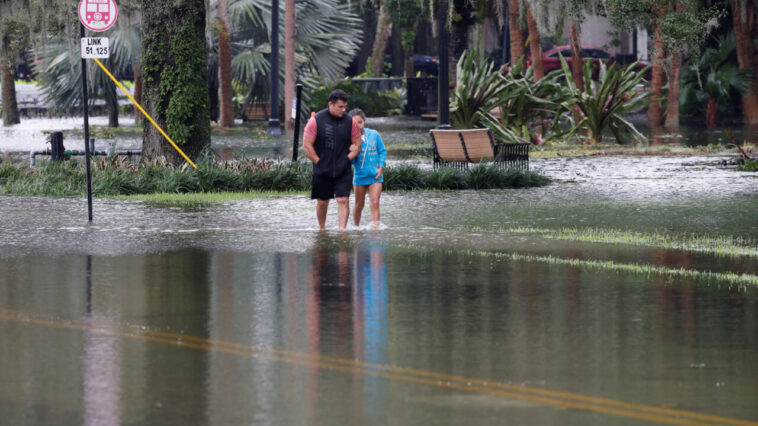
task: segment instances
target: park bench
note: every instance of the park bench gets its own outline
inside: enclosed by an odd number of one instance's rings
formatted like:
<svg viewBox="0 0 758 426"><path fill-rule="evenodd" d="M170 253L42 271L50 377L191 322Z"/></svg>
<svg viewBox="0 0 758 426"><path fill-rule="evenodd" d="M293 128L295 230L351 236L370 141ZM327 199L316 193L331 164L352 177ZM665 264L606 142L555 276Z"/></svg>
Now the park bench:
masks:
<svg viewBox="0 0 758 426"><path fill-rule="evenodd" d="M496 145L489 129L471 129L467 130L430 130L434 158L434 167L453 167L466 169L469 163L492 162L500 166L528 169L528 152L529 144L500 144Z"/></svg>
<svg viewBox="0 0 758 426"><path fill-rule="evenodd" d="M265 102L250 102L244 106L243 121L265 121L269 120L269 104Z"/></svg>

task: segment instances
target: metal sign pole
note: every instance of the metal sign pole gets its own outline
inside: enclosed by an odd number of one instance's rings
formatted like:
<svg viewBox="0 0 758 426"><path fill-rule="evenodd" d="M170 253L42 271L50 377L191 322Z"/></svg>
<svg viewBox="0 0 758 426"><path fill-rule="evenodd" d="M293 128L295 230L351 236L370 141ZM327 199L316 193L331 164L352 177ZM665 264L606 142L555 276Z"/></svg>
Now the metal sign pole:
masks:
<svg viewBox="0 0 758 426"><path fill-rule="evenodd" d="M86 59L82 58L81 62L82 68L82 102L84 122L84 135L85 157L86 177L88 212L88 219L91 223L93 219L92 206L92 191L91 180L90 157L89 135L88 112L87 74ZM85 35L84 26L80 22L80 37L84 39Z"/></svg>
<svg viewBox="0 0 758 426"><path fill-rule="evenodd" d="M296 163L298 155L299 135L300 130L301 108L301 104L303 84L296 84L296 107L294 127L294 133L293 148L292 161Z"/></svg>

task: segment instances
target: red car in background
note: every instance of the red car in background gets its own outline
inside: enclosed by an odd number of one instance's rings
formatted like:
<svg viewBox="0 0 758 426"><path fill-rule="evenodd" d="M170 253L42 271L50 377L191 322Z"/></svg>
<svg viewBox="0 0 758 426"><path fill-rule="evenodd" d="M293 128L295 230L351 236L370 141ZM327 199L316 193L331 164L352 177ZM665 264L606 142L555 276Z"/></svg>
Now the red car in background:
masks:
<svg viewBox="0 0 758 426"><path fill-rule="evenodd" d="M561 46L556 46L551 49L544 52L542 56L543 62L543 69L546 74L551 71L561 69L559 53L563 56L570 68L572 61L571 49L569 45L563 45ZM581 46L581 53L584 60L592 60L596 66L599 61L603 61L607 65L616 61L615 55L599 47L593 46ZM637 69L640 70L646 67L648 63L644 61L638 61ZM531 65L531 58L528 58L526 64Z"/></svg>

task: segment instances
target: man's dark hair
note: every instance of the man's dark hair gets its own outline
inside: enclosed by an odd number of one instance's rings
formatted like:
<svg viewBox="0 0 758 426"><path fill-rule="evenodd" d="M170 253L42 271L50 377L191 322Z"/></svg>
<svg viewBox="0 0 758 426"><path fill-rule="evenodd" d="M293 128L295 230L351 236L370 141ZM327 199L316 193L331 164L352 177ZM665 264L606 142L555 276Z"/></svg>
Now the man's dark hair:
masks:
<svg viewBox="0 0 758 426"><path fill-rule="evenodd" d="M343 90L339 89L335 89L329 94L328 101L330 103L334 103L339 100L341 100L345 102L348 102L349 97L348 96Z"/></svg>

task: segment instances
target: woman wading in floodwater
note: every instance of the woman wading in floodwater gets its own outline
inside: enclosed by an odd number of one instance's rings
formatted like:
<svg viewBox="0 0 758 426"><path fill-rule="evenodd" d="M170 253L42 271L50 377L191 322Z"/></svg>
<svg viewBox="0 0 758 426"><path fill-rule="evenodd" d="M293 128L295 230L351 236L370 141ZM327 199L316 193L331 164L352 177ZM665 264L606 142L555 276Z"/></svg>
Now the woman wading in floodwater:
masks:
<svg viewBox="0 0 758 426"><path fill-rule="evenodd" d="M365 115L361 109L353 109L349 113L360 128L362 141L360 154L352 161L354 168L353 182L355 195L355 203L353 213L354 225L359 227L362 212L365 202L365 196L368 191L371 210L371 227L378 228L380 218L380 198L382 190L383 174L386 158L386 149L378 132L372 129L365 128Z"/></svg>

